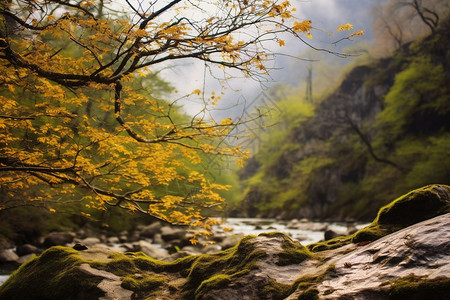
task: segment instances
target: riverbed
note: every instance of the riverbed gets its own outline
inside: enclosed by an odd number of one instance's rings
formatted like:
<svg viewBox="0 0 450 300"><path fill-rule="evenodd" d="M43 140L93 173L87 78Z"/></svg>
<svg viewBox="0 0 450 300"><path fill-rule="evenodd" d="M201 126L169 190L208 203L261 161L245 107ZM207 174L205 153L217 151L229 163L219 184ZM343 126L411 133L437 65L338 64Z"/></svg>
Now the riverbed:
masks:
<svg viewBox="0 0 450 300"><path fill-rule="evenodd" d="M219 232L226 228L229 234L244 235L257 235L264 232L272 232L277 231L286 233L292 238L299 241L304 245L307 245L324 239L324 232L327 230L331 230L337 233L346 234L350 227L358 229L362 228L368 224L327 223L329 222L313 222L305 220L295 220L287 221L272 219L244 218L228 218L223 220L223 222L220 226L216 226L215 230ZM0 285L8 279L9 274L0 271ZM163 246L154 244L154 246L162 247Z"/></svg>

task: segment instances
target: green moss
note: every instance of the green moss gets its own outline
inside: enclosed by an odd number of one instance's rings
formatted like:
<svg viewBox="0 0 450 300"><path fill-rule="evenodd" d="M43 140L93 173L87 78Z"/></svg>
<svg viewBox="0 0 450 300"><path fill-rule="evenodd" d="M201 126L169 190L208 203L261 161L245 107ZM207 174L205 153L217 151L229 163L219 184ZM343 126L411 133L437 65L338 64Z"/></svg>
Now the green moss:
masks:
<svg viewBox="0 0 450 300"><path fill-rule="evenodd" d="M354 235L350 236L351 238L351 242L357 243L361 242L374 241L399 229L401 229L401 227L386 226L381 226L376 223L373 223L368 226L356 232Z"/></svg>
<svg viewBox="0 0 450 300"><path fill-rule="evenodd" d="M429 185L422 188L414 190L396 199L380 209L376 217L371 224L351 235L347 236L337 237L327 241L309 244L307 248L313 252L335 249L351 243L371 242L389 234L411 225L434 217L445 213L450 212L450 201L447 196L443 196L444 193L449 193L450 187L446 185Z"/></svg>
<svg viewBox="0 0 450 300"><path fill-rule="evenodd" d="M352 243L354 235L349 235L351 236L340 236L326 241L313 243L307 245L306 247L312 252L317 252L335 249L339 248L348 244Z"/></svg>
<svg viewBox="0 0 450 300"><path fill-rule="evenodd" d="M116 253L110 262L106 263L101 263L98 265L99 269L103 269L107 271L115 274L119 276L125 276L131 273L136 273L138 270L135 265L133 260L129 257L125 255L118 253ZM94 267L96 267L95 264L90 264Z"/></svg>
<svg viewBox="0 0 450 300"><path fill-rule="evenodd" d="M327 267L327 269L321 273L314 276L309 275L303 276L297 279L290 285L280 283L273 279L270 279L268 285L264 287L259 295L260 299L284 299L296 291L300 291L299 299L318 299L318 291L316 287L317 284L323 281L331 274L335 272L335 265L332 264Z"/></svg>
<svg viewBox="0 0 450 300"><path fill-rule="evenodd" d="M194 293L197 297L209 290L219 288L227 281L223 279L228 277L230 280L244 275L257 267L257 260L267 255L263 249L256 249L252 241L256 236L244 236L238 244L231 248L217 253L201 255L194 261L187 276L187 283L184 288L184 294L187 296ZM214 280L210 279L218 275L222 275ZM205 280L208 284L201 285Z"/></svg>
<svg viewBox="0 0 450 300"><path fill-rule="evenodd" d="M317 289L317 288L312 287L305 290L300 296L299 294L298 300L314 300L319 299L319 295L318 297L319 292Z"/></svg>
<svg viewBox="0 0 450 300"><path fill-rule="evenodd" d="M390 282L391 286L389 293L389 299L395 300L400 299L430 299L428 300L437 299L443 299L444 295L448 294L449 289L450 291L450 278L446 277L439 277L431 279L428 279L425 277L410 275L409 276L398 279L392 282Z"/></svg>
<svg viewBox="0 0 450 300"><path fill-rule="evenodd" d="M297 299L303 299L308 300L319 299L318 294L320 293L317 289L317 284L324 281L329 275L335 272L335 264L330 264L325 271L320 274L314 275L316 276L307 275L299 278L292 284L290 294L297 290L301 292Z"/></svg>
<svg viewBox="0 0 450 300"><path fill-rule="evenodd" d="M287 265L298 264L302 262L306 259L311 257L311 253L307 248L300 244L301 248L285 248L284 251L279 254L279 260L277 263L278 265L283 266Z"/></svg>
<svg viewBox="0 0 450 300"><path fill-rule="evenodd" d="M304 260L312 257L312 253L304 246L300 242L292 240L291 238L284 233L280 232L271 232L269 233L263 233L259 235L264 236L278 236L283 238L283 242L281 244L281 248L284 250L278 254L279 259L276 265L282 266L302 263Z"/></svg>
<svg viewBox="0 0 450 300"><path fill-rule="evenodd" d="M284 299L296 291L300 291L300 295L298 299L318 299L317 296L318 292L316 288L316 285L324 280L331 274L335 272L335 266L332 264L327 267L327 269L321 273L314 276L310 275L303 276L297 279L290 285L282 284L273 279L269 279L269 284L265 287L259 295L260 299Z"/></svg>
<svg viewBox="0 0 450 300"><path fill-rule="evenodd" d="M436 185L429 185L422 188L414 190L407 194L398 198L389 204L380 209L374 223L381 225L399 225L405 227L425 220L446 212L450 211L450 199L445 200L440 197ZM442 185L441 188L450 189L450 187Z"/></svg>
<svg viewBox="0 0 450 300"><path fill-rule="evenodd" d="M53 247L24 264L16 271L11 276L0 288L0 299L20 300L25 299L29 300L74 299L95 299L104 294L96 287L102 278L88 275L80 270L79 267L84 261L77 255L78 251L65 247Z"/></svg>
<svg viewBox="0 0 450 300"><path fill-rule="evenodd" d="M265 286L264 287L258 294L259 298L262 299L285 299L291 292L292 294L292 286L287 284L282 284L278 282L274 279L270 278L269 280L269 284Z"/></svg>
<svg viewBox="0 0 450 300"><path fill-rule="evenodd" d="M133 275L129 275L122 278L122 282L121 286L126 289L131 290L136 292L143 291L150 291L163 285L168 281L168 277L160 275L135 274Z"/></svg>
<svg viewBox="0 0 450 300"><path fill-rule="evenodd" d="M197 290L197 294L203 292L207 290L224 288L232 282L232 276L224 274L221 274L213 276L212 277L208 279L203 281Z"/></svg>
<svg viewBox="0 0 450 300"><path fill-rule="evenodd" d="M188 279L193 286L197 286L201 282L195 293L196 298L200 298L208 291L213 289L218 290L227 286L236 279L246 274L256 267L257 260L267 255L264 251L255 247L252 243L253 236L243 237L243 239L238 245L231 249L220 252L216 254L206 255L202 255L192 266ZM298 242L294 241L283 233L280 232L262 233L261 236L282 238L281 248L284 250L278 254L278 265L297 264L312 256L308 249ZM279 283L276 280L268 278L268 283L262 289L258 291L258 296L262 299L284 299L297 288L297 284L290 285ZM207 274L214 273L213 277Z"/></svg>

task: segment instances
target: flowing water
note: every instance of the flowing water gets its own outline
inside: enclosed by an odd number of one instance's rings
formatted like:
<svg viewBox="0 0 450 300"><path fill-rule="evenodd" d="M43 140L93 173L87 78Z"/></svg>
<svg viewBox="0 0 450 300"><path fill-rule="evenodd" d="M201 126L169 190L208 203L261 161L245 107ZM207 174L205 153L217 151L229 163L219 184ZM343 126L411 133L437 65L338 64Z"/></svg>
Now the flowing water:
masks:
<svg viewBox="0 0 450 300"><path fill-rule="evenodd" d="M0 285L1 285L9 278L10 274L13 270L11 269L4 269L0 268Z"/></svg>
<svg viewBox="0 0 450 300"><path fill-rule="evenodd" d="M324 239L324 234L325 230L332 230L338 233L346 234L350 225L360 229L368 224L358 224L336 223L302 221L300 221L294 224L291 222L272 219L242 218L226 218L221 226L230 228L232 233L248 235L248 234L257 235L264 232L269 232L278 231L286 233L294 239L299 240L304 245L320 241Z"/></svg>

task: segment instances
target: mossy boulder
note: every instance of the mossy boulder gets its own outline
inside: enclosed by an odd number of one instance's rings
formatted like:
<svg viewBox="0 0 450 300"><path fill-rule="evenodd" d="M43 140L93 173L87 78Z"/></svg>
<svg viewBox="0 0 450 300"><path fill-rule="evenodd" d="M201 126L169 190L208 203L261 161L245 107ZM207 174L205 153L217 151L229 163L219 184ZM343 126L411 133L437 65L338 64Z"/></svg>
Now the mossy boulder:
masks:
<svg viewBox="0 0 450 300"><path fill-rule="evenodd" d="M58 246L49 249L40 255L35 257L23 265L15 272L11 276L0 288L0 299L19 300L74 299L96 299L103 294L97 287L101 280L101 277L92 276L85 274L79 267L85 262L77 255L78 251L65 247Z"/></svg>
<svg viewBox="0 0 450 300"><path fill-rule="evenodd" d="M338 237L324 242L314 243L307 246L310 250L314 252L338 248L350 243L362 243L371 242L398 230L428 219L450 212L450 186L444 185L430 185L414 190L394 200L380 209L376 217L371 224L351 235Z"/></svg>
<svg viewBox="0 0 450 300"><path fill-rule="evenodd" d="M56 246L35 257L17 270L0 289L0 299L16 300L98 299L119 294L125 295L123 299L144 299L210 299L225 289L234 294L236 284L247 287L246 294L257 290L257 297L268 299L277 299L278 286L275 280L263 274L268 268L273 270L273 276L278 276L284 265L299 264L313 255L304 246L282 233L271 233L258 236L245 236L232 248L212 254L189 256L170 262L156 260L142 253L120 253L109 250L93 249L78 251L68 247ZM265 298L264 293L272 295ZM285 288L283 293L290 290Z"/></svg>

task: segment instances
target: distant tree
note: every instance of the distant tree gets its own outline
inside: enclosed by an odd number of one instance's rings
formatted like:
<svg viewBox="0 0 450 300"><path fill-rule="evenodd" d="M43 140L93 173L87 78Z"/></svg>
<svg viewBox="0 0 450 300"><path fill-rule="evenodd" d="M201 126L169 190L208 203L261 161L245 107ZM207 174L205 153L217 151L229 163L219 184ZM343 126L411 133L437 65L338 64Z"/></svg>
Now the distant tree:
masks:
<svg viewBox="0 0 450 300"><path fill-rule="evenodd" d="M230 118L220 121L208 120L205 109L190 119L180 116L176 101L157 100L148 90L148 83L136 84L140 77L151 79L153 68L166 62L193 58L225 69L236 69L257 80L267 73L266 63L274 53L266 47L270 41L285 46L280 34L289 33L302 41L305 36L310 37L311 21L293 19L294 10L288 1L240 1L234 0L212 1L152 1L130 0L125 1L91 0L84 1L62 0L0 0L0 210L23 205L43 206L54 212L57 204L71 200L82 200L87 208L105 209L114 206L134 211L140 211L171 222L210 226L201 215L203 209L221 205L222 199L216 191L227 188L211 182L195 168L204 154L247 156L240 147L228 148L215 145L214 140L227 136L236 124ZM205 102L213 105L220 97L212 95ZM202 91L194 87L190 96L200 96ZM173 192L180 180L186 185Z"/></svg>
<svg viewBox="0 0 450 300"><path fill-rule="evenodd" d="M373 8L372 13L374 21L373 20L374 25L373 25L376 36L379 36L379 42L383 40L393 44L388 46L389 48L393 47L395 51L396 50L401 48L407 38L407 36L411 34L410 30L401 26L401 23L404 23L403 17L398 16L400 15L394 16L394 10L389 10L384 6L377 6Z"/></svg>
<svg viewBox="0 0 450 300"><path fill-rule="evenodd" d="M411 0L409 1L400 1L398 4L399 8L404 6L412 8L415 12L416 16L418 16L423 23L430 28L433 33L439 24L439 15L437 10L432 9L436 7L430 8L424 5L422 0ZM432 5L440 4L445 2L441 0L435 2L437 3L432 3Z"/></svg>
<svg viewBox="0 0 450 300"><path fill-rule="evenodd" d="M348 130L354 133L362 143L367 150L370 157L376 162L389 165L401 171L402 171L402 167L397 163L389 159L378 154L373 144L370 132L364 129L364 119L357 110L354 105L349 105L346 103L351 103L352 97L343 93L339 93L335 96L342 100L329 111L328 119L324 122L328 122L330 127L337 128L341 128L343 131L342 135L348 134Z"/></svg>
<svg viewBox="0 0 450 300"><path fill-rule="evenodd" d="M410 41L419 36L434 32L438 26L441 19L448 16L450 9L448 1L440 0L429 0L425 1L419 0L390 0L374 7L372 12L373 16L373 28L378 48L387 48L384 51L396 50L401 48L403 44ZM384 45L387 41L388 45Z"/></svg>

